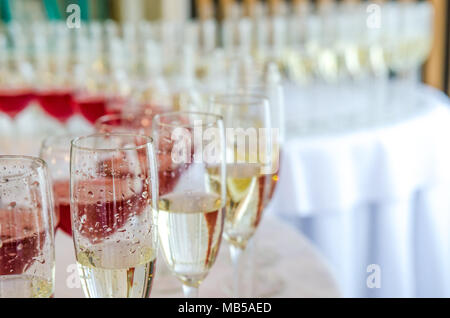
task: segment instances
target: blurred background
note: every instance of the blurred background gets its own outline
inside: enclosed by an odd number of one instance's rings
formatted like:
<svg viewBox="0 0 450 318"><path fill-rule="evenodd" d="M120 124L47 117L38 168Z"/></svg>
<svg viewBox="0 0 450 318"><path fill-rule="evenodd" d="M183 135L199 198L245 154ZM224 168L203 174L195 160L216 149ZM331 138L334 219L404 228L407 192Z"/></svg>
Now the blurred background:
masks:
<svg viewBox="0 0 450 318"><path fill-rule="evenodd" d="M95 122L104 114L151 112L157 110L206 110L209 96L225 91L237 82L260 77L283 86L283 94L277 97L285 135L282 151L280 182L270 212L288 222L309 239L326 262L338 283L343 297L450 297L450 153L448 145L450 134L449 96L450 91L449 34L450 6L447 0L418 1L298 0L199 1L179 0L0 0L0 154L37 154L42 139L49 135L71 132L77 134L93 132ZM381 286L370 287L367 282L368 267L374 264L381 268ZM80 6L79 17L76 10L67 10L72 3Z"/></svg>

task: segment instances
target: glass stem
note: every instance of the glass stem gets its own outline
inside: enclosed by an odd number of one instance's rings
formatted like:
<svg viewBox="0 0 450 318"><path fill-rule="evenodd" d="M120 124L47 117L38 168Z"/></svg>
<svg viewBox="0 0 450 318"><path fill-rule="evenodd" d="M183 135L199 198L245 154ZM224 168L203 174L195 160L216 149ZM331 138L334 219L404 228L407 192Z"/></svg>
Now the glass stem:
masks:
<svg viewBox="0 0 450 318"><path fill-rule="evenodd" d="M256 276L258 269L257 270L256 255L256 245L255 241L256 241L255 237L254 237L249 240L249 241L246 248L246 254L248 254L248 260L246 268L248 269L249 284L246 293L245 297L250 298L248 297L253 297L253 293L255 285Z"/></svg>
<svg viewBox="0 0 450 318"><path fill-rule="evenodd" d="M184 297L187 298L198 298L199 294L199 289L198 287L194 287L183 284L183 289Z"/></svg>
<svg viewBox="0 0 450 318"><path fill-rule="evenodd" d="M241 283L243 279L243 272L244 266L241 266L242 259L242 255L244 252L244 250L240 248L233 245L230 245L230 253L231 259L233 266L233 296L234 298L238 298L242 297L242 294Z"/></svg>

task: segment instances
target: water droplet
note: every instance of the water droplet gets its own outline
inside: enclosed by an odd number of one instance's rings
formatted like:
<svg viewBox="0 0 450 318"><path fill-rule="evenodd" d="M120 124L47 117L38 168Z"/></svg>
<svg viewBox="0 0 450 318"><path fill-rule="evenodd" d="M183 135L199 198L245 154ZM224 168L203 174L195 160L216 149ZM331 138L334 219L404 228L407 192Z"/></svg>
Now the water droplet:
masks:
<svg viewBox="0 0 450 318"><path fill-rule="evenodd" d="M148 192L144 191L142 194L142 197L145 199L149 198L148 197Z"/></svg>
<svg viewBox="0 0 450 318"><path fill-rule="evenodd" d="M94 197L94 193L91 191L89 191L88 194L90 197Z"/></svg>
<svg viewBox="0 0 450 318"><path fill-rule="evenodd" d="M21 250L23 249L23 244L21 243L19 244L18 244L16 249L20 251Z"/></svg>

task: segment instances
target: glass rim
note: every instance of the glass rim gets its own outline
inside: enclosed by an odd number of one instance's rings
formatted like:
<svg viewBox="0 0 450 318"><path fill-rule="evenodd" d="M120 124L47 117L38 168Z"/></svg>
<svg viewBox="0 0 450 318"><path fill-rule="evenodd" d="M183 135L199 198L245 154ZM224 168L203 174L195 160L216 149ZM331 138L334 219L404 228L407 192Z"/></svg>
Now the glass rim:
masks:
<svg viewBox="0 0 450 318"><path fill-rule="evenodd" d="M223 121L223 116L217 114L206 112L179 111L174 111L176 112L167 112L162 114L158 114L154 116L153 121L156 125L154 125L154 129L156 126L176 128L181 127L179 128L202 127L206 127L211 126L218 122L219 121ZM169 117L179 115L184 115L196 115L210 117L215 119L214 122L204 123L206 124L196 125L191 123L187 124L177 124L163 123L159 120L164 117Z"/></svg>
<svg viewBox="0 0 450 318"><path fill-rule="evenodd" d="M0 161L7 160L7 161L12 160L18 160L23 162L36 163L37 165L36 169L35 170L43 169L47 169L47 163L41 158L32 156L20 155L0 155ZM5 181L14 180L30 176L33 174L33 170L31 171L27 171L23 173L4 176L0 174L0 183L4 183Z"/></svg>
<svg viewBox="0 0 450 318"><path fill-rule="evenodd" d="M63 147L57 143L59 142L57 141L62 141L66 139L69 140L69 147L70 145L72 140L78 137L76 134L72 134L68 133L69 134L63 134L51 136L47 136L42 142L41 146L41 150L42 150L50 146L54 146L58 149L62 149Z"/></svg>
<svg viewBox="0 0 450 318"><path fill-rule="evenodd" d="M123 151L138 150L143 149L149 145L153 145L153 139L152 137L139 134L125 133L97 133L94 134L78 137L71 141L71 149L75 149L80 150L92 152L104 152ZM78 142L89 139L94 138L98 138L101 137L138 137L142 138L147 141L138 146L121 147L101 148L96 148L77 145Z"/></svg>
<svg viewBox="0 0 450 318"><path fill-rule="evenodd" d="M269 100L267 96L263 94L251 93L253 92L246 93L238 91L238 92L230 94L221 94L215 95L211 97L211 102L216 105L223 105L244 106L242 105L249 106L263 106L267 103L269 103ZM241 98L246 100L238 100Z"/></svg>
<svg viewBox="0 0 450 318"><path fill-rule="evenodd" d="M120 119L139 119L141 115L141 117L153 117L144 113L146 112L137 112L139 113L117 114L107 114L100 117L95 121L94 126L97 127L100 125L108 125L107 121L115 120Z"/></svg>

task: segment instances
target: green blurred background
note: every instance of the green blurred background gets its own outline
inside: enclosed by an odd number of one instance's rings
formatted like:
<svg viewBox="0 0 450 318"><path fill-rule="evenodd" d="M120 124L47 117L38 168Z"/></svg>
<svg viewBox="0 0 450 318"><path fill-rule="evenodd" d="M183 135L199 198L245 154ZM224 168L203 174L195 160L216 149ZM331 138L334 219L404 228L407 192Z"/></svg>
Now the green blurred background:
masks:
<svg viewBox="0 0 450 318"><path fill-rule="evenodd" d="M188 5L190 1L170 0L69 0L0 0L0 16L3 22L8 22L12 19L20 21L26 21L30 22L38 20L48 19L52 20L59 19L65 19L67 16L66 9L69 4L78 4L81 9L81 13L83 21L90 20L100 20L113 19L118 21L142 19L156 20L163 16L172 15L177 19L187 17L189 10Z"/></svg>

